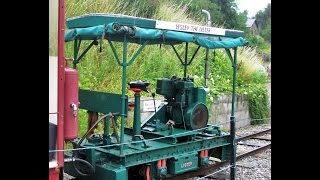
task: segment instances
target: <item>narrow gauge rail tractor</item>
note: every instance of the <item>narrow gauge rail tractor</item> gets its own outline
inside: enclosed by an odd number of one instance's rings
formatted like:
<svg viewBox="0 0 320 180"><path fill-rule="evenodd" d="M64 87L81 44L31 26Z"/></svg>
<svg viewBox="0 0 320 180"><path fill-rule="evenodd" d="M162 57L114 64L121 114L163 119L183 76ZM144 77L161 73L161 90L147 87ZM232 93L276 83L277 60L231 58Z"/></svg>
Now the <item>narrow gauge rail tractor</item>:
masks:
<svg viewBox="0 0 320 180"><path fill-rule="evenodd" d="M57 28L59 40L55 46L49 45L49 82L49 176L50 180L58 179L62 180L64 172L79 179L88 180L99 180L106 179L115 180L138 179L163 179L200 168L208 165L210 156L224 161L232 159L235 155L234 138L234 124L231 124L231 134L221 131L219 127L208 123L209 114L206 102L206 84L208 76L208 59L204 62L205 70L204 75L206 81L204 87L196 87L192 78L187 75L187 69L194 59L200 48L212 49L221 48L226 50L234 70L233 87L233 100L235 92L236 62L237 47L247 44L241 31L164 21L114 14L88 14L71 18L66 21L67 30L62 37L63 27L59 22ZM141 120L140 105L140 93L144 91L148 92L149 82L141 80L128 81L126 70L135 60L146 45L164 44L171 46L181 63L184 70L184 77L158 77L156 84L156 93L162 95L164 100L147 119ZM92 46L100 44L102 40L108 41L116 61L122 68L121 76L122 80L121 94L94 91L79 88L77 65ZM94 120L83 137L78 136L78 108L88 111L88 120ZM129 103L127 91L134 91L134 116L132 128L125 128L125 122L128 116L128 109ZM63 54L64 42L74 42L74 56L72 60L73 67L68 67ZM127 57L128 43L135 43L141 45L131 58ZM197 45L192 57L188 57L188 43L193 43ZM103 134L94 134L93 130L99 122L103 123ZM118 55L113 42L121 42L123 46L122 56ZM177 44L185 44L184 58L180 56L176 49ZM63 142L72 142L73 150L64 151ZM82 41L90 41L89 45L85 47L80 46ZM230 121L234 123L234 102ZM120 133L115 127L119 120ZM230 49L234 49L234 55L232 56ZM50 51L50 47L55 49L54 53ZM151 93L154 99L155 93ZM60 16L60 20L64 18Z"/></svg>

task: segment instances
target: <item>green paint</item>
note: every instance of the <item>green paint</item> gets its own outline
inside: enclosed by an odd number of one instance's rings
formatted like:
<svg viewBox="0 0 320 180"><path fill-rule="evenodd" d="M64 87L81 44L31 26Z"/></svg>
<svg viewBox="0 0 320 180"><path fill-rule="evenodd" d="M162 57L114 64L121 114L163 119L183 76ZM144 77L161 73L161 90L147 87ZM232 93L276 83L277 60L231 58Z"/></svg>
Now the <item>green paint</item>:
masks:
<svg viewBox="0 0 320 180"><path fill-rule="evenodd" d="M143 28L154 29L156 29L156 20L152 19L142 18L132 16L128 16L112 14L97 14L91 13L93 14L89 14L71 18L67 19L66 24L66 25L69 29L76 28L83 28L101 25L109 24L115 22L116 22L122 25L129 26L135 26ZM244 32L243 31L239 31L227 29L225 29L225 37L235 38L244 36Z"/></svg>
<svg viewBox="0 0 320 180"><path fill-rule="evenodd" d="M106 117L104 121L104 128L103 141L103 145L106 145L111 144L110 131L110 117Z"/></svg>
<svg viewBox="0 0 320 180"><path fill-rule="evenodd" d="M150 28L154 28L156 23L156 21L151 19L141 18L130 16L122 16L110 14L91 14L89 15L84 15L68 19L67 20L66 25L69 29L83 27L88 27L95 26L103 24L107 24L111 23L116 22L123 25L134 25L139 27Z"/></svg>
<svg viewBox="0 0 320 180"><path fill-rule="evenodd" d="M188 141L174 144L157 141L152 141L144 140L149 148L144 148L141 142L140 148L135 145L129 145L123 150L123 154L119 154L119 149L115 147L107 149L105 148L96 147L96 151L101 153L96 156L97 161L107 163L113 164L118 166L120 165L128 167L149 163L163 159L166 159L179 156L179 155L191 152L198 152L202 150L211 149L227 146L230 144L228 139L229 135L214 136L204 135L199 132L192 141ZM85 142L82 147L86 147L103 145L103 141L99 144L93 144L89 142ZM125 142L130 142L132 138L131 136L125 134Z"/></svg>
<svg viewBox="0 0 320 180"><path fill-rule="evenodd" d="M205 104L206 94L204 88L195 88L192 80L188 78L182 78L172 77L171 79L163 78L157 80L157 86L156 93L163 95L168 103L167 107L168 109L166 113L169 114L165 118L163 122L165 123L170 119L174 120L175 124L175 128L189 129L189 130L202 128L206 126L208 121L208 110Z"/></svg>
<svg viewBox="0 0 320 180"><path fill-rule="evenodd" d="M87 156L87 160L95 169L96 165L96 160L98 159L95 159L99 156L96 156L96 152L95 149L88 149L84 151L86 152L85 153Z"/></svg>
<svg viewBox="0 0 320 180"><path fill-rule="evenodd" d="M110 93L100 92L81 89L80 88L79 93L80 108L95 112L98 112L106 114L111 112L114 113L118 112L119 114L121 111L121 95ZM123 114L127 115L128 107L128 98L129 97L125 96L125 113Z"/></svg>
<svg viewBox="0 0 320 180"><path fill-rule="evenodd" d="M112 50L115 60L117 61L118 65L121 65L121 63L118 56L116 49L113 44L111 40L110 42L109 38L108 41Z"/></svg>
<svg viewBox="0 0 320 180"><path fill-rule="evenodd" d="M230 145L224 146L222 147L222 151L221 160L224 161L230 160L230 155L231 147L231 143Z"/></svg>
<svg viewBox="0 0 320 180"><path fill-rule="evenodd" d="M133 131L133 136L137 135L141 135L141 121L140 104L140 95L139 93L135 93L134 98L135 96L135 101L134 114ZM140 140L140 138L138 137L133 137L133 140Z"/></svg>
<svg viewBox="0 0 320 180"><path fill-rule="evenodd" d="M167 163L168 169L168 173L171 174L179 174L185 172L186 172L197 169L198 167L198 153L196 152L191 152L189 153L178 155L175 157L168 159Z"/></svg>
<svg viewBox="0 0 320 180"><path fill-rule="evenodd" d="M146 41L142 44L134 55L133 55L128 64L128 66L132 64L133 62L141 52L146 45L147 45L149 41L148 40Z"/></svg>
<svg viewBox="0 0 320 180"><path fill-rule="evenodd" d="M194 89L194 93L195 99L198 99L196 100L200 103L206 104L206 93L204 88L200 87Z"/></svg>
<svg viewBox="0 0 320 180"><path fill-rule="evenodd" d="M207 157L203 157L201 158L200 159L200 165L203 166L204 166L208 165L209 161L209 158Z"/></svg>
<svg viewBox="0 0 320 180"><path fill-rule="evenodd" d="M122 71L122 89L121 114L120 113L121 119L120 136L120 143L122 144L124 141L124 130L125 112L125 108L129 106L125 104L126 90L126 77L127 59L127 51L128 45L127 41L127 37L125 34L123 41L123 54ZM121 145L120 148L120 154L123 154L123 145Z"/></svg>
<svg viewBox="0 0 320 180"><path fill-rule="evenodd" d="M157 171L158 177L165 177L167 174L167 167L160 167L162 168L158 168L158 173Z"/></svg>

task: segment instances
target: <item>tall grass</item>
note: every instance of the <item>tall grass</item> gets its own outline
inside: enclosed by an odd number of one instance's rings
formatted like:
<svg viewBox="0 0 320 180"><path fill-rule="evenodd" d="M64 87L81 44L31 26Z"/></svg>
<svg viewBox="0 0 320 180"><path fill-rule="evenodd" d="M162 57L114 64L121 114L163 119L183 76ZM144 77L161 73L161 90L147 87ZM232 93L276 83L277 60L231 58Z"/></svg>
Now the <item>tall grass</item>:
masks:
<svg viewBox="0 0 320 180"><path fill-rule="evenodd" d="M182 4L182 3L178 5L173 1L162 1L164 2L160 3L158 8L153 17L155 19L157 19L167 21L178 22L195 24L199 24L199 22L197 22L190 18L190 14L187 13L187 9L188 10L187 6Z"/></svg>
<svg viewBox="0 0 320 180"><path fill-rule="evenodd" d="M67 0L66 3L66 18L75 17L73 16L78 16L91 13L119 13L128 14L130 10L130 7L128 6L128 2L124 1L112 0Z"/></svg>
<svg viewBox="0 0 320 180"><path fill-rule="evenodd" d="M238 65L239 77L242 81L243 82L239 82L244 84L251 83L266 83L267 79L267 72L265 67L264 67L262 58L257 54L256 48L248 47L241 47L240 49L239 47L238 60Z"/></svg>
<svg viewBox="0 0 320 180"><path fill-rule="evenodd" d="M257 54L256 48L248 47L239 48L238 63L238 85L240 88L240 92L248 96L249 106L249 114L252 119L260 119L269 118L270 110L268 100L267 90L265 85L268 79L266 68L264 67L262 58ZM251 124L257 124L266 122L263 120L253 120Z"/></svg>

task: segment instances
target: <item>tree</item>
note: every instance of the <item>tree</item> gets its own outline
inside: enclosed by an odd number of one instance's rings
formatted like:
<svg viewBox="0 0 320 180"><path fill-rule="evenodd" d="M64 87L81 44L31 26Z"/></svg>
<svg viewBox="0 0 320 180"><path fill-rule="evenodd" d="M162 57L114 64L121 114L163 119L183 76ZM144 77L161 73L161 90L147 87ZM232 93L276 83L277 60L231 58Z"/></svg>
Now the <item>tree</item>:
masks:
<svg viewBox="0 0 320 180"><path fill-rule="evenodd" d="M246 10L244 11L239 13L239 15L237 17L237 23L236 25L237 29L242 30L246 32L247 31L246 22L248 18L247 19L248 13L248 11Z"/></svg>
<svg viewBox="0 0 320 180"><path fill-rule="evenodd" d="M263 11L261 10L257 13L255 17L259 27L260 33L259 33L266 41L271 42L271 3L269 3L265 9Z"/></svg>
<svg viewBox="0 0 320 180"><path fill-rule="evenodd" d="M262 29L260 33L263 38L267 41L271 43L271 18L268 18L267 23L266 21L266 26Z"/></svg>
<svg viewBox="0 0 320 180"><path fill-rule="evenodd" d="M225 27L228 28L232 29L234 28L238 28L238 20L237 16L238 16L236 9L237 9L237 5L235 2L235 0L211 0L211 2L215 3L218 5L219 5L221 13L223 14Z"/></svg>
<svg viewBox="0 0 320 180"><path fill-rule="evenodd" d="M209 11L209 12L211 16L211 20L214 24L221 25L224 23L224 15L222 14L220 6L214 2L213 2L210 0L180 0L179 3L182 3L188 6L188 10L193 16L193 18L198 19L203 19L204 15L201 11L203 9Z"/></svg>

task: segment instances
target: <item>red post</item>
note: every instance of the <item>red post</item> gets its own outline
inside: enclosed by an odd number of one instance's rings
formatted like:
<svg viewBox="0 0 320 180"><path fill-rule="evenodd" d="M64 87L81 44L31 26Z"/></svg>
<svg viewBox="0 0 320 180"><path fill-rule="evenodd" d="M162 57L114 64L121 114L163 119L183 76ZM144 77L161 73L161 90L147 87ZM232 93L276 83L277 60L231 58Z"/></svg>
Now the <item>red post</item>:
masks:
<svg viewBox="0 0 320 180"><path fill-rule="evenodd" d="M161 160L158 160L157 163L157 168L161 168L162 166L162 164Z"/></svg>
<svg viewBox="0 0 320 180"><path fill-rule="evenodd" d="M166 167L166 160L164 159L160 161L162 161L162 167Z"/></svg>
<svg viewBox="0 0 320 180"><path fill-rule="evenodd" d="M64 70L64 66L65 62L64 55L64 31L65 33L64 27L65 19L64 4L64 0L59 0L58 29L58 113L57 134L57 149L59 150L63 150L64 148L64 77L65 79ZM57 157L58 165L59 167L63 167L64 157L64 153L62 152L57 152Z"/></svg>

